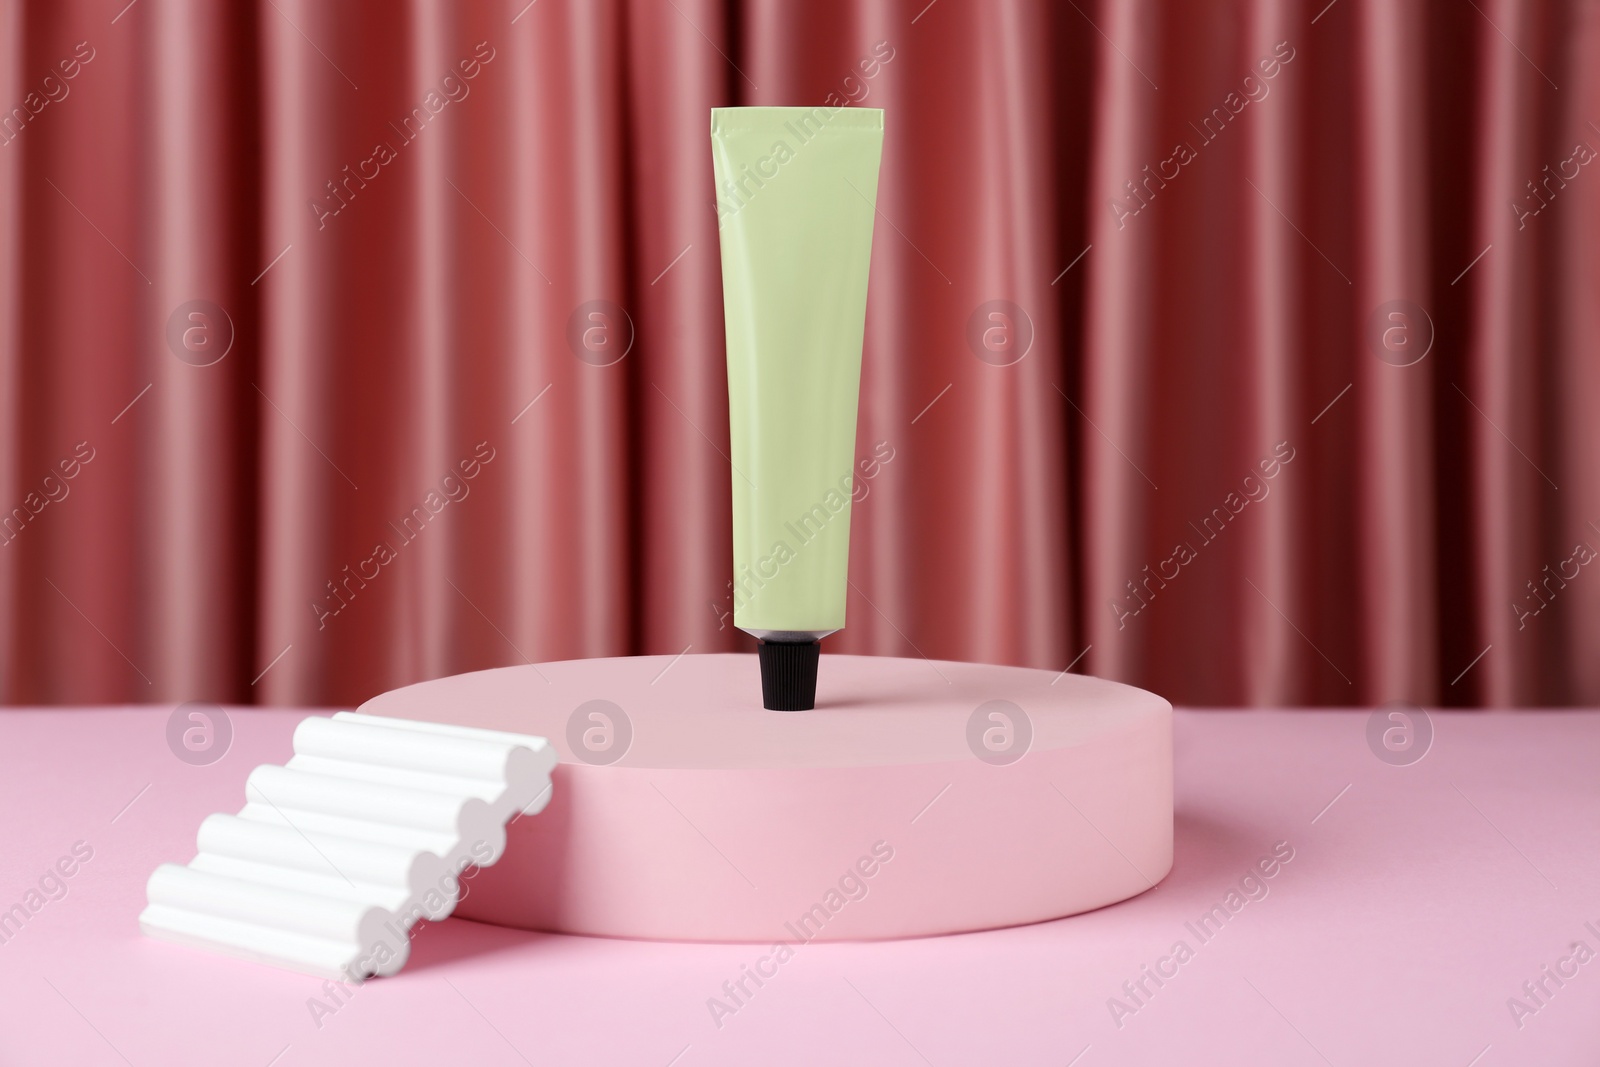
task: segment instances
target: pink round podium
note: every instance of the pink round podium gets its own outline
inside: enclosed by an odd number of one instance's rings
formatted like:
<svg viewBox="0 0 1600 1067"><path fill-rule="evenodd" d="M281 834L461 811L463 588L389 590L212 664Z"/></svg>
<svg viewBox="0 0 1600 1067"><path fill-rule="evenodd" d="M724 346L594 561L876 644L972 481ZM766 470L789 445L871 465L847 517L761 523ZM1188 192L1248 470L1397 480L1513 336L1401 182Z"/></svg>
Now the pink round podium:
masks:
<svg viewBox="0 0 1600 1067"><path fill-rule="evenodd" d="M1092 677L1038 670L919 659L823 655L815 711L784 713L763 710L755 655L723 654L579 660L502 668L425 682L383 694L360 707L366 713L536 734L550 739L561 755L548 808L511 824L504 858L472 876L457 915L532 930L629 938L779 943L925 936L1038 922L1111 904L1152 888L1172 867L1173 804L1170 705L1149 692Z"/></svg>

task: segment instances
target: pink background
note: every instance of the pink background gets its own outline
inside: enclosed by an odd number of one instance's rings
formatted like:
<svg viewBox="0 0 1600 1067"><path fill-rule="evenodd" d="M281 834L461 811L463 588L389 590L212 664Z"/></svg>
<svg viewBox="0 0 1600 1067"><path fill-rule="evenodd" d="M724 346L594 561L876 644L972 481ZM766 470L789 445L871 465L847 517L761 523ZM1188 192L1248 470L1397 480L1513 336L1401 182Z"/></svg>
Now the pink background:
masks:
<svg viewBox="0 0 1600 1067"><path fill-rule="evenodd" d="M711 1065L716 1064L1048 1065L1082 1067L1193 1064L1593 1067L1600 1042L1600 959L1592 959L1519 1028L1506 1003L1579 940L1600 951L1600 901L1600 796L1594 787L1600 721L1595 713L1433 714L1433 747L1411 766L1388 766L1367 749L1363 716L1342 711L1176 713L1176 854L1172 873L1153 890L1111 907L1050 923L977 934L862 944L806 944L719 1030L705 1002L767 950L757 946L659 943L541 935L454 919L421 929L405 971L364 987L318 1026L307 1000L324 997L321 980L144 938L136 928L147 876L159 862L188 860L203 816L239 807L245 777L256 764L286 760L297 711L235 712L232 748L207 767L178 764L164 741L165 710L100 709L77 712L19 711L0 717L0 810L14 813L0 857L0 907L9 907L80 839L94 854L0 951L0 1062L141 1065L418 1063ZM1186 931L1282 840L1294 856L1207 944ZM1183 938L1195 954L1119 1028L1106 1003ZM910 850L941 820L964 817L955 789L912 825L926 794L906 797L906 819L884 835ZM1060 845L1054 812L1024 813L1044 850Z"/></svg>

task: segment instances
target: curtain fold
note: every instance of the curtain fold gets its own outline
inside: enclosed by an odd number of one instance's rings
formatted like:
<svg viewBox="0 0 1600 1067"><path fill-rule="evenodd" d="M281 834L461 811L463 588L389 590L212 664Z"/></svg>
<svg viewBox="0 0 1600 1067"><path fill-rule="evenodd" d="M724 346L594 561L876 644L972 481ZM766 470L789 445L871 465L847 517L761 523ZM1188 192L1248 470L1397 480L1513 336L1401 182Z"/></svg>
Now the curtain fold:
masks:
<svg viewBox="0 0 1600 1067"><path fill-rule="evenodd" d="M758 104L885 107L886 132L866 327L847 629L827 643L836 652L979 660L1099 673L1193 704L1562 704L1600 701L1600 484L1599 262L1600 22L1591 6L1510 3L1104 0L1075 4L740 0L261 2L14 0L0 14L0 699L10 703L162 701L352 704L397 685L459 671L569 657L749 649L732 624L729 464L717 220L707 132L710 107Z"/></svg>
<svg viewBox="0 0 1600 1067"><path fill-rule="evenodd" d="M1434 704L1438 695L1437 616L1434 611L1435 544L1441 537L1433 502L1434 379L1441 362L1415 350L1430 343L1432 300L1427 232L1429 186L1423 137L1428 105L1424 70L1415 57L1426 54L1427 12L1421 6L1362 2L1343 14L1354 22L1360 83L1357 89L1356 201L1358 222L1352 290L1357 314L1369 308L1363 330L1350 338L1355 363L1349 413L1359 424L1359 587L1364 612L1385 622L1381 627L1362 627L1359 652L1372 700Z"/></svg>

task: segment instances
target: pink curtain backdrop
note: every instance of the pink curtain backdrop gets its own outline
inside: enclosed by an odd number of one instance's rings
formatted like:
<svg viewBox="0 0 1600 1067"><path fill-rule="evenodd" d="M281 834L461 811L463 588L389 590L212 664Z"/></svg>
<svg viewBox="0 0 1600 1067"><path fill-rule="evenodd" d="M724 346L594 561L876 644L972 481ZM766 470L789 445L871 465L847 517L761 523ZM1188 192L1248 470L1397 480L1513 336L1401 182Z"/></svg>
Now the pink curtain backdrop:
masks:
<svg viewBox="0 0 1600 1067"><path fill-rule="evenodd" d="M0 6L0 510L0 697L9 702L213 701L350 704L414 680L527 660L748 648L731 626L727 410L708 108L736 104L862 104L886 109L886 138L866 332L858 451L890 450L854 511L849 624L831 651L991 661L1099 673L1193 704L1600 703L1600 418L1600 5L1510 2L1046 2L355 1L41 0Z"/></svg>

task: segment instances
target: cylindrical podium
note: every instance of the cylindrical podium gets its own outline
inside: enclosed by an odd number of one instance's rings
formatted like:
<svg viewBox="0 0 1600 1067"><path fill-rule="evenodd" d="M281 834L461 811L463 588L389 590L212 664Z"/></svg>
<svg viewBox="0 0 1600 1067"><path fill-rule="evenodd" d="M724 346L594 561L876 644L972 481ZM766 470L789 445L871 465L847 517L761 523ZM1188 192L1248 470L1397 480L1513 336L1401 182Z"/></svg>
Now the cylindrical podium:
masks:
<svg viewBox="0 0 1600 1067"><path fill-rule="evenodd" d="M496 669L411 685L367 701L361 712L543 735L560 753L551 802L541 814L514 820L503 859L471 877L457 915L486 922L543 931L644 939L775 942L924 936L1038 922L1104 906L1151 889L1171 868L1173 831L1171 708L1165 700L1139 689L1077 674L921 659L824 655L815 710L786 714L764 710L755 655L720 654L578 660Z"/></svg>

